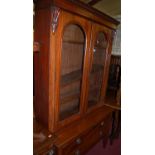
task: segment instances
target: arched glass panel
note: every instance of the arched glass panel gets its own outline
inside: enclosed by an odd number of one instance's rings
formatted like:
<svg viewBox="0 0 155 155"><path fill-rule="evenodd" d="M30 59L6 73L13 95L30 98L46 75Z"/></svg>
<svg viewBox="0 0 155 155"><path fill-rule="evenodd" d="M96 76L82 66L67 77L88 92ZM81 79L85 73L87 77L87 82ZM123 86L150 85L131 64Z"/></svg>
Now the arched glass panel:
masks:
<svg viewBox="0 0 155 155"><path fill-rule="evenodd" d="M63 36L62 41L61 63L61 71L60 90L60 112L59 119L62 120L70 116L79 112L80 107L81 87L82 82L83 64L84 59L85 43L85 35L81 27L75 24L70 24L65 27Z"/></svg>
<svg viewBox="0 0 155 155"><path fill-rule="evenodd" d="M106 55L107 41L103 32L99 32L101 33L98 33L95 43L92 56L91 68L89 76L88 96L88 107L90 107L99 103L101 95L101 92L103 80L103 76L105 60Z"/></svg>

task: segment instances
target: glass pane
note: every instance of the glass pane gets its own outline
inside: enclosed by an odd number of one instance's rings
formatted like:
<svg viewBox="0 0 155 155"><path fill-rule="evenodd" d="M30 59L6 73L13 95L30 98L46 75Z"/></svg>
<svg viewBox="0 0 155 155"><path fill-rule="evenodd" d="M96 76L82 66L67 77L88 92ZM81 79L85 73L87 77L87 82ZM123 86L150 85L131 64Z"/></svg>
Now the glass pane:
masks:
<svg viewBox="0 0 155 155"><path fill-rule="evenodd" d="M61 72L60 91L60 113L59 117L61 121L62 120L74 114L79 112L80 104L81 88L82 80L83 64L84 58L85 40L85 36L82 30L79 26L74 24L71 24L66 27L64 31L63 38L61 58Z"/></svg>
<svg viewBox="0 0 155 155"><path fill-rule="evenodd" d="M102 84L103 78L104 66L106 53L107 41L105 37L104 33L100 32L98 35L96 40L95 43L93 51L92 61L90 73L89 78L88 96L88 107L90 107L99 103L101 94Z"/></svg>

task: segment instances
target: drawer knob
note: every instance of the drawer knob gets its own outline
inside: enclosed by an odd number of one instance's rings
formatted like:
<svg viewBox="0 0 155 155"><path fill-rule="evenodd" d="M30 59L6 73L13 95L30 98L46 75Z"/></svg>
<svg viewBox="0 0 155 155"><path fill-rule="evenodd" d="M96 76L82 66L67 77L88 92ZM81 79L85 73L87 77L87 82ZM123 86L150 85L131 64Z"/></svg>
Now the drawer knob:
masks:
<svg viewBox="0 0 155 155"><path fill-rule="evenodd" d="M77 139L76 140L76 144L81 144L82 140L79 138Z"/></svg>
<svg viewBox="0 0 155 155"><path fill-rule="evenodd" d="M53 149L52 148L48 154L49 155L54 155L55 153Z"/></svg>
<svg viewBox="0 0 155 155"><path fill-rule="evenodd" d="M105 121L101 122L101 126L104 126L104 122Z"/></svg>
<svg viewBox="0 0 155 155"><path fill-rule="evenodd" d="M75 153L75 155L80 155L80 150L76 150Z"/></svg>

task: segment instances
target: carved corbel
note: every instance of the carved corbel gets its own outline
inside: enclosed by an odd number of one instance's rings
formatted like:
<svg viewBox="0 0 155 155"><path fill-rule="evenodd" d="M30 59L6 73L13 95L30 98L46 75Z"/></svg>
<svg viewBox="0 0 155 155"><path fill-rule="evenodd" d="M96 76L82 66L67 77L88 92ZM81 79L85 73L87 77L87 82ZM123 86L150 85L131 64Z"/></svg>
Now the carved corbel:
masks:
<svg viewBox="0 0 155 155"><path fill-rule="evenodd" d="M57 28L59 15L60 15L60 8L56 7L52 7L52 33L54 34Z"/></svg>

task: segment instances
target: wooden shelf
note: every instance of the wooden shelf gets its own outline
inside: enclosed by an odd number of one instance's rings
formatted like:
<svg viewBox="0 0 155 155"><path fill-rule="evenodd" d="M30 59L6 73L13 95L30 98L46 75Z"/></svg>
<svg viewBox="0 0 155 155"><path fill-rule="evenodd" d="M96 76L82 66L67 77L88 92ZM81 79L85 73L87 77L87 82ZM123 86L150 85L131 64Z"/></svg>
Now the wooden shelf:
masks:
<svg viewBox="0 0 155 155"><path fill-rule="evenodd" d="M77 98L75 99L70 102L66 102L65 104L61 104L60 109L60 120L66 119L65 118L70 116L74 114L79 112L79 108L80 104L79 102L81 101Z"/></svg>
<svg viewBox="0 0 155 155"><path fill-rule="evenodd" d="M114 109L121 110L121 105L117 100L113 92L114 91L109 91L111 92L106 95L104 105L110 107Z"/></svg>
<svg viewBox="0 0 155 155"><path fill-rule="evenodd" d="M69 40L63 40L63 43L76 44L84 44L82 45L86 44L82 41L79 41Z"/></svg>
<svg viewBox="0 0 155 155"><path fill-rule="evenodd" d="M66 118L79 112L79 109L77 108L73 109L75 110L72 110L68 111L70 110L62 112L60 115L60 120L64 120Z"/></svg>
<svg viewBox="0 0 155 155"><path fill-rule="evenodd" d="M61 104L66 104L71 101L80 97L80 92L78 91L79 92L74 92L70 94L69 94L66 96L61 96Z"/></svg>
<svg viewBox="0 0 155 155"><path fill-rule="evenodd" d="M88 107L90 107L97 104L98 103L100 98L100 94L97 93L96 95L96 92L100 92L100 86L95 86L97 87L93 87L89 90L89 94L90 98L88 100ZM93 97L93 98L92 99L92 97Z"/></svg>
<svg viewBox="0 0 155 155"><path fill-rule="evenodd" d="M95 46L94 49L101 50L106 50L106 47L99 46Z"/></svg>
<svg viewBox="0 0 155 155"><path fill-rule="evenodd" d="M92 86L89 91L90 94L92 94L97 91L99 90L100 92L101 86L95 85L97 86Z"/></svg>
<svg viewBox="0 0 155 155"><path fill-rule="evenodd" d="M91 107L97 104L97 100L89 100L88 103L88 107Z"/></svg>
<svg viewBox="0 0 155 155"><path fill-rule="evenodd" d="M61 78L61 88L66 86L74 82L81 80L82 75L82 71L80 70L76 70L78 71L74 71L65 75L64 74Z"/></svg>
<svg viewBox="0 0 155 155"><path fill-rule="evenodd" d="M117 110L121 110L121 106L119 104L113 103L109 103L111 104L107 103L104 103L104 105Z"/></svg>
<svg viewBox="0 0 155 155"><path fill-rule="evenodd" d="M74 86L74 89L70 89L66 91L64 91L62 92L61 90L60 95L61 100L62 99L66 97L70 96L74 94L76 94L80 92L80 88L78 84L75 88ZM73 85L69 85L71 86ZM72 88L73 87L71 87L71 88Z"/></svg>
<svg viewBox="0 0 155 155"><path fill-rule="evenodd" d="M103 71L104 67L103 65L93 64L91 71L91 73L95 73L99 71Z"/></svg>

